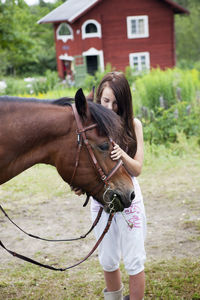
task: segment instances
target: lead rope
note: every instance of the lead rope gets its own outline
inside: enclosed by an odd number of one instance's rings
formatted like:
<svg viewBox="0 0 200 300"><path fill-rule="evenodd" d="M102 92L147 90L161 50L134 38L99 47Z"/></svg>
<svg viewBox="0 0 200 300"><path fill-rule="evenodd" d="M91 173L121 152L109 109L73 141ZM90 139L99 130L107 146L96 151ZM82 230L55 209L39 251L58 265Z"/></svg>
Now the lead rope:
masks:
<svg viewBox="0 0 200 300"><path fill-rule="evenodd" d="M13 255L13 256L28 262L39 266L45 268L56 271L65 271L79 265L89 258L93 253L96 249L102 240L109 229L111 224L114 213L111 213L109 216L107 224L102 234L97 242L93 248L85 258L77 263L71 266L62 268L56 268L52 266L44 264L43 264L28 257L22 255L10 250L4 246L4 245L0 240L0 246L6 250L9 254Z"/></svg>
<svg viewBox="0 0 200 300"><path fill-rule="evenodd" d="M103 211L103 207L100 207L98 214L95 220L90 228L86 234L82 235L81 236L77 238L65 239L61 239L55 240L43 238L32 234L27 232L17 225L8 215L2 207L0 204L0 209L3 213L13 225L14 225L21 231L25 234L29 236L30 237L41 240L51 242L58 242L73 241L82 239L86 237L94 228L97 224L98 223Z"/></svg>

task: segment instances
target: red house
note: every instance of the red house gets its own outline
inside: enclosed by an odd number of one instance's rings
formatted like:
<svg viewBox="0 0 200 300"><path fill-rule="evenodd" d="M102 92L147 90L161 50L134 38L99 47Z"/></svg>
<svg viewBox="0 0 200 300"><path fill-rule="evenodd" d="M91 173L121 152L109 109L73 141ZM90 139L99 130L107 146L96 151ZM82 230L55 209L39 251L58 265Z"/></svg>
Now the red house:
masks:
<svg viewBox="0 0 200 300"><path fill-rule="evenodd" d="M79 83L85 78L86 73L93 74L98 68L104 70L105 65L109 63L118 70L124 71L126 66L130 66L138 71L158 66L163 69L167 67L173 67L175 64L175 43L174 20L174 14L189 14L187 10L171 0L126 0L122 1L116 0L68 0L50 13L38 21L39 24L44 23L53 23L55 36L58 73L61 78L74 74L76 82Z"/></svg>

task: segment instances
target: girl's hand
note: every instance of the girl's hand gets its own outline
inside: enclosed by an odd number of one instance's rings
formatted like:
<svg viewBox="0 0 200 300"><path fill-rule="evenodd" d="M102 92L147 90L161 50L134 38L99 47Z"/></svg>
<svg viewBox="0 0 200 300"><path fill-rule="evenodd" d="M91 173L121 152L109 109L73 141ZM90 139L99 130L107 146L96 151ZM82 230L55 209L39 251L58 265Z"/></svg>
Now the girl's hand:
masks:
<svg viewBox="0 0 200 300"><path fill-rule="evenodd" d="M72 191L75 192L76 195L80 196L85 193L84 192L82 189L76 187L70 186Z"/></svg>
<svg viewBox="0 0 200 300"><path fill-rule="evenodd" d="M114 160L118 160L123 157L124 152L119 146L119 145L115 143L113 147L113 150L111 152L111 159Z"/></svg>

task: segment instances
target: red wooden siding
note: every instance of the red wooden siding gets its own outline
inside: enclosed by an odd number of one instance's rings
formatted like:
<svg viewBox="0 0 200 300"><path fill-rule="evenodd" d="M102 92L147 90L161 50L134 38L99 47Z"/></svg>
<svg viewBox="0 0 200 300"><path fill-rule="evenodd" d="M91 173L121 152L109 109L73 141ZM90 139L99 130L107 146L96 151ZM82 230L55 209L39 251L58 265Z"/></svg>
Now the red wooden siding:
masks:
<svg viewBox="0 0 200 300"><path fill-rule="evenodd" d="M69 40L65 43L56 40L56 49L59 75L62 77L62 63L58 57L66 52L70 56L74 56L79 55L93 47L99 50L103 50L104 58L104 64L110 63L118 70L125 70L125 67L129 65L129 54L137 52L150 52L150 61L151 67L155 67L160 66L161 68L172 67L175 65L174 25L174 11L164 1L156 0L128 0L124 1L112 0L107 1L102 1L77 20L74 24L70 24L73 30L74 40ZM147 15L149 22L149 38L127 39L127 16L136 16L139 15ZM87 19L94 19L101 24L102 38L87 38L82 40L81 26ZM59 24L54 25L55 33ZM79 35L77 32L79 30Z"/></svg>

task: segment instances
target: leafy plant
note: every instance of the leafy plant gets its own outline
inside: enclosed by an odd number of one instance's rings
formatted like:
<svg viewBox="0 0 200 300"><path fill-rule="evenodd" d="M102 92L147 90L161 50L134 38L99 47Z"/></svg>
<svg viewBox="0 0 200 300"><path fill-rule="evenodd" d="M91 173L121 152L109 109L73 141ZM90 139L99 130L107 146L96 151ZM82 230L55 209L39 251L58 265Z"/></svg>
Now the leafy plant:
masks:
<svg viewBox="0 0 200 300"><path fill-rule="evenodd" d="M60 80L58 77L58 76L57 72L53 72L49 70L47 70L45 74L45 77L39 78L34 81L33 86L34 93L37 95L40 93L46 93L51 90L55 89L57 87Z"/></svg>
<svg viewBox="0 0 200 300"><path fill-rule="evenodd" d="M24 81L20 79L18 79L14 77L8 77L10 78L6 78L5 81L7 86L4 93L3 94L14 96L18 95L19 93L24 94L24 93L28 93L29 90Z"/></svg>
<svg viewBox="0 0 200 300"><path fill-rule="evenodd" d="M178 141L178 137L181 132L188 138L194 136L200 137L200 126L199 121L200 109L200 105L192 106L188 106L187 102L180 102L173 105L168 109L158 108L156 112L153 120L151 120L148 115L147 118L141 118L144 126L144 139L152 144L152 143L157 144L169 144ZM200 144L200 138L199 141Z"/></svg>
<svg viewBox="0 0 200 300"><path fill-rule="evenodd" d="M173 69L168 69L165 71L161 70L159 69L153 69L150 73L145 75L140 78L137 78L135 82L135 86L134 101L138 102L141 106L145 106L149 108L155 110L161 107L168 108L179 101L186 101L190 103L194 100L197 90L200 90L200 72L196 70L186 70L184 71L177 68Z"/></svg>

